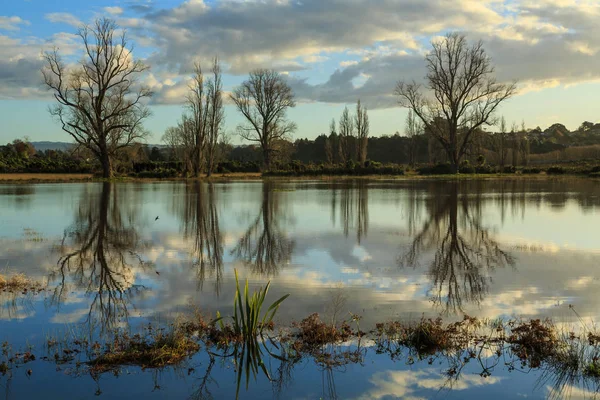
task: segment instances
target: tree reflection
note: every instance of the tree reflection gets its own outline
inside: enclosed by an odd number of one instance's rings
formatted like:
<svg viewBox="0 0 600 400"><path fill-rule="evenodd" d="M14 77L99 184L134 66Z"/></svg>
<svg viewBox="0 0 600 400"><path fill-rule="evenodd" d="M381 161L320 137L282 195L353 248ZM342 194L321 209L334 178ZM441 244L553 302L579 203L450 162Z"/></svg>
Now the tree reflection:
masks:
<svg viewBox="0 0 600 400"><path fill-rule="evenodd" d="M199 287L202 288L207 276L215 277L215 289L218 295L223 273L223 236L220 229L215 188L213 184L203 184L197 181L186 186L186 194L184 200L184 206L181 212L181 217L183 224L184 237L193 239L192 261L196 274Z"/></svg>
<svg viewBox="0 0 600 400"><path fill-rule="evenodd" d="M344 183L340 189L332 188L331 209L332 216L331 219L335 226L335 216L337 209L338 195L339 197L339 214L340 222L343 228L344 235L348 237L351 229L356 228L356 232L358 244L360 244L363 237L367 236L369 223L368 202L368 189L367 182L361 180Z"/></svg>
<svg viewBox="0 0 600 400"><path fill-rule="evenodd" d="M398 261L399 265L417 267L424 252L434 251L434 257L430 265L429 274L433 281L431 290L433 303L443 306L446 312L462 310L464 301L480 304L487 292L490 279L489 275L496 267L514 266L514 259L511 254L503 250L487 228L482 225L481 199L481 187L477 185L470 188L475 193L471 196L459 195L459 181L445 184L438 182L434 186L427 203L429 217L419 230L411 233L413 240L407 251L399 256Z"/></svg>
<svg viewBox="0 0 600 400"><path fill-rule="evenodd" d="M240 239L231 253L251 267L254 273L266 275L273 275L277 273L282 265L289 262L295 244L282 229L281 225L284 218L282 214L281 193L275 191L274 182L264 181L262 185L262 198L260 211Z"/></svg>
<svg viewBox="0 0 600 400"><path fill-rule="evenodd" d="M65 231L63 239L59 247L61 256L57 264L57 269L51 273L50 279L59 281L51 300L57 307L66 302L71 291L71 284L76 289L83 289L92 298L86 320L91 327L93 323L99 323L102 330L109 328L120 322L126 321L129 314L128 309L132 296L144 288L135 284L134 263L142 267L148 266L136 252L141 245L139 236L135 228L136 215L132 206L127 213L121 213L117 189L114 184L103 183L101 194L85 192L80 201L75 217L75 223Z"/></svg>

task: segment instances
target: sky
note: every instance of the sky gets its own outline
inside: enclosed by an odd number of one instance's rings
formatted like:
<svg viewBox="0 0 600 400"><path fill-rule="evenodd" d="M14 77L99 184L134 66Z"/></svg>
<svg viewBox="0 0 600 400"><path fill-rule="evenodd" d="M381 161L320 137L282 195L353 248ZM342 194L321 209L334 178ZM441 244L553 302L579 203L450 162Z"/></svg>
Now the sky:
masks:
<svg viewBox="0 0 600 400"><path fill-rule="evenodd" d="M272 68L285 75L296 96L297 106L288 115L299 126L292 138L313 138L327 131L332 118L338 119L345 106L353 107L358 98L369 110L372 137L404 132L407 110L399 107L393 92L398 81L423 81L426 73L424 57L431 48L431 41L450 32L462 32L470 42L482 40L486 51L492 58L497 79L503 82L518 81L518 94L503 104L499 112L510 122L545 128L558 121L573 131L584 121L599 122L600 116L600 0L191 0L187 1L117 0L14 0L0 5L0 144L27 136L30 140L71 141L47 111L53 100L41 82L42 52L57 47L66 60L77 61L81 56L81 43L76 35L78 27L102 16L112 18L123 28L134 47L133 55L151 67L141 80L155 92L150 105L153 114L144 125L151 133L148 143L159 143L166 128L175 125L184 110L184 101L194 61L208 67L213 56L219 56L224 66L224 90L229 92L246 79L250 71L256 68ZM226 130L233 133L242 119L231 104L226 104ZM233 143L241 143L241 139L233 137Z"/></svg>

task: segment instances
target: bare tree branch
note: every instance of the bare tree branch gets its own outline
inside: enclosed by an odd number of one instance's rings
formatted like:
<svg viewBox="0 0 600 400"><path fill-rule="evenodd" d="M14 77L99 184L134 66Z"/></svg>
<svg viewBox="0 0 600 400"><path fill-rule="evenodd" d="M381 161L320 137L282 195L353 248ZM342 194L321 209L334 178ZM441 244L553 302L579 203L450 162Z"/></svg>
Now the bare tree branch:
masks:
<svg viewBox="0 0 600 400"><path fill-rule="evenodd" d="M142 121L151 114L143 101L153 95L149 88L138 85L137 77L149 69L145 64L132 58L132 47L128 45L125 34L116 35L117 25L110 19L102 18L95 21L93 26L84 25L77 32L83 43L84 56L75 66L67 67L62 60L56 48L43 54L45 65L42 70L45 86L52 92L57 104L49 109L50 113L62 124L62 129L73 137L77 144L90 150L100 161L103 171L103 177L108 178L113 176L113 163L118 151L145 137L147 133L142 126Z"/></svg>
<svg viewBox="0 0 600 400"><path fill-rule="evenodd" d="M438 140L446 152L449 160L456 170L474 135L482 126L495 124L494 113L502 102L514 95L517 83L501 84L496 81L491 60L486 54L481 41L469 47L464 35L450 33L443 40L432 43L432 49L426 58L428 72L426 78L428 83L427 88L434 99L427 98L423 93L421 86L415 83L398 82L395 92L401 106L411 109L423 123L428 133Z"/></svg>
<svg viewBox="0 0 600 400"><path fill-rule="evenodd" d="M296 125L286 119L287 108L295 107L295 103L293 91L282 76L274 70L259 69L250 73L249 79L241 84L231 95L231 99L240 113L245 117L246 123L238 126L238 134L246 140L259 143L263 153L263 163L266 170L270 169L273 149L273 145L278 139L283 139L296 129Z"/></svg>

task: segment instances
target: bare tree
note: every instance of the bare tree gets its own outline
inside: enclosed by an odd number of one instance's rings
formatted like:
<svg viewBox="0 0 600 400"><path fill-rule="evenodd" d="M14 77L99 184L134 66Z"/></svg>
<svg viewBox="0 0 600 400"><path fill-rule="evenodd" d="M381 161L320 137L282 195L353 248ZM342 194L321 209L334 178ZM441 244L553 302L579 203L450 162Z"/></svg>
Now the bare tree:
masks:
<svg viewBox="0 0 600 400"><path fill-rule="evenodd" d="M206 149L206 172L208 177L211 176L217 156L217 147L220 139L223 133L223 125L225 119L223 105L223 98L222 94L223 90L222 77L221 78L222 70L217 57L213 59L212 74L212 78L208 80L207 87L207 96L209 104L209 116Z"/></svg>
<svg viewBox="0 0 600 400"><path fill-rule="evenodd" d="M169 148L172 155L183 162L183 172L184 176L193 171L195 167L197 156L196 150L195 123L189 115L183 114L181 119L175 127L168 127L162 138L162 140Z"/></svg>
<svg viewBox="0 0 600 400"><path fill-rule="evenodd" d="M187 96L187 107L190 113L189 119L192 127L194 140L193 144L194 148L193 166L194 170L194 176L199 178L204 160L204 154L207 138L209 118L209 111L210 103L209 96L205 94L206 87L203 74L200 63L194 64L194 73L192 78L192 82L189 87L190 91Z"/></svg>
<svg viewBox="0 0 600 400"><path fill-rule="evenodd" d="M183 149L181 143L180 131L179 131L178 127L168 127L160 140L169 148L169 160L183 160Z"/></svg>
<svg viewBox="0 0 600 400"><path fill-rule="evenodd" d="M522 120L521 125L521 142L520 146L521 158L521 162L523 166L528 166L529 164L530 148L530 144L524 120Z"/></svg>
<svg viewBox="0 0 600 400"><path fill-rule="evenodd" d="M521 143L520 136L517 124L513 122L510 135L511 135L512 147L512 166L517 168L518 164L518 156L520 152L520 145Z"/></svg>
<svg viewBox="0 0 600 400"><path fill-rule="evenodd" d="M246 123L238 126L239 135L246 140L259 143L263 154L263 165L266 170L270 170L274 143L278 140L284 138L296 129L296 124L287 120L286 115L288 108L295 107L295 103L293 91L282 76L274 70L259 69L250 73L249 79L236 88L232 94L231 98L238 110L246 119Z"/></svg>
<svg viewBox="0 0 600 400"><path fill-rule="evenodd" d="M426 77L427 87L433 93L433 100L424 94L420 84L399 82L394 93L399 97L399 105L413 110L426 127L442 146L456 172L461 159L465 153L474 132L484 125L491 125L495 123L493 116L499 105L514 94L516 90L516 83L504 84L498 83L494 76L494 69L481 41L469 47L464 34L450 33L440 41L432 42L433 49L426 57L428 72ZM437 123L438 119L444 123Z"/></svg>
<svg viewBox="0 0 600 400"><path fill-rule="evenodd" d="M360 100L358 100L356 110L355 122L357 137L357 159L360 164L364 166L367 156L368 141L369 129L369 120L368 116L367 109L361 106Z"/></svg>
<svg viewBox="0 0 600 400"><path fill-rule="evenodd" d="M354 122L351 116L347 107L346 106L339 121L339 152L342 163L346 163L348 161L353 159L355 152L353 151L354 133Z"/></svg>
<svg viewBox="0 0 600 400"><path fill-rule="evenodd" d="M409 162L412 167L415 163L416 153L416 139L418 135L422 134L423 129L422 125L412 111L410 109L406 121L405 134L409 139Z"/></svg>
<svg viewBox="0 0 600 400"><path fill-rule="evenodd" d="M507 139L508 135L506 121L503 115L500 121L500 132L496 133L494 140L495 148L498 154L499 158L499 163L502 171L503 170L506 162L508 148L507 147Z"/></svg>
<svg viewBox="0 0 600 400"><path fill-rule="evenodd" d="M334 161L334 142L337 138L336 127L335 119L332 119L329 129L329 135L325 142L325 151L327 162L330 166Z"/></svg>
<svg viewBox="0 0 600 400"><path fill-rule="evenodd" d="M149 67L132 57L132 47L128 47L128 43L125 33L118 35L116 23L109 19L101 18L92 26L85 25L79 29L78 36L83 40L84 56L76 65L67 67L56 48L43 54L45 65L42 69L45 84L52 92L58 104L50 108L50 113L60 121L63 130L72 136L79 146L87 148L97 157L101 164L104 178L113 177L113 160L118 151L143 138L147 135L142 126L142 121L151 114L143 100L153 94L147 87L137 85L137 77Z"/></svg>

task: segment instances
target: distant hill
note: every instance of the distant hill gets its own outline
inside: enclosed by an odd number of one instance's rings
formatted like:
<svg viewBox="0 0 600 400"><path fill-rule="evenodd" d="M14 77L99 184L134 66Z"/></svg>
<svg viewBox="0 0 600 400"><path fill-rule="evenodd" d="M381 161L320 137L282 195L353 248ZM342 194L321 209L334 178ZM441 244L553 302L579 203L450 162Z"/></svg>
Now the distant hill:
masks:
<svg viewBox="0 0 600 400"><path fill-rule="evenodd" d="M64 151L69 149L73 147L74 143L64 142L36 141L31 142L31 143L37 151L43 152L47 150L59 150ZM166 148L167 146L163 144L147 144L148 148L157 147L160 149Z"/></svg>
<svg viewBox="0 0 600 400"><path fill-rule="evenodd" d="M63 142L38 141L40 142L31 142L31 143L37 151L43 152L47 150L59 150L64 151L70 149L73 145L72 143L64 142Z"/></svg>

